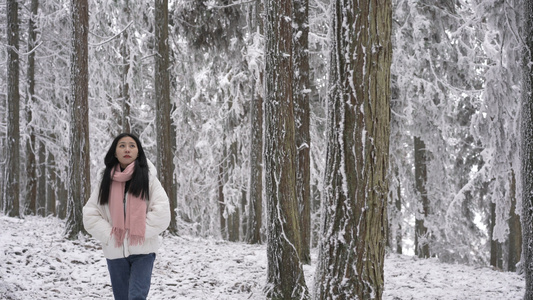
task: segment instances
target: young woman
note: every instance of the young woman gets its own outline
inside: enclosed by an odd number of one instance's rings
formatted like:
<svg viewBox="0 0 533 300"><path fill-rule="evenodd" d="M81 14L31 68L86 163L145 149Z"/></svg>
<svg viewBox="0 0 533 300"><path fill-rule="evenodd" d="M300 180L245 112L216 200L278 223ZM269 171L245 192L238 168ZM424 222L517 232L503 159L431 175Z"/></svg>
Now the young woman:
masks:
<svg viewBox="0 0 533 300"><path fill-rule="evenodd" d="M124 133L115 138L104 159L105 168L99 172L99 187L94 189L87 203L83 209L83 220L85 228L93 237L101 242L104 254L106 258L114 296L116 300L141 299L146 299L149 291L153 265L159 245L159 236L170 224L170 210L168 197L156 176L156 170L153 164L147 160L140 141L135 135Z"/></svg>

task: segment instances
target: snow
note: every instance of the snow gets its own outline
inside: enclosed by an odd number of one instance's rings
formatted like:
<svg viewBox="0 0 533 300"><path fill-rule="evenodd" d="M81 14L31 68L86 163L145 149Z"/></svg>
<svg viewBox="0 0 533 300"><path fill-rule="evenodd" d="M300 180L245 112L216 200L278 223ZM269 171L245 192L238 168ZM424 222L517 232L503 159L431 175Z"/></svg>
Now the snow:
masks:
<svg viewBox="0 0 533 300"><path fill-rule="evenodd" d="M0 299L113 299L105 261L98 242L82 235L78 240L72 241L63 239L64 221L51 217L46 218L30 216L20 219L0 215ZM262 290L266 282L267 264L266 245L250 245L242 243L234 243L208 238L164 235L162 245L156 260L149 299L265 299ZM513 273L496 271L490 268L440 263L437 259L419 259L412 256L389 254L385 260L385 291L382 298L387 300L428 299L450 300L461 299L522 299L524 291L524 277ZM315 264L304 266L307 285L312 290ZM317 254L315 249L311 254L314 262Z"/></svg>

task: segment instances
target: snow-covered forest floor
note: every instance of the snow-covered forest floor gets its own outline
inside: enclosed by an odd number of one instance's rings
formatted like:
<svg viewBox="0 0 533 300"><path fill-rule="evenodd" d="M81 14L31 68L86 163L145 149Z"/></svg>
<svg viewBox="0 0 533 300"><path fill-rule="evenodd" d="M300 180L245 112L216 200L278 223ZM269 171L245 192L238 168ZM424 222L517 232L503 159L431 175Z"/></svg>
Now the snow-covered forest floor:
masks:
<svg viewBox="0 0 533 300"><path fill-rule="evenodd" d="M69 299L112 299L112 295L105 260L97 242L87 237L72 242L63 238L64 222L55 218L27 217L22 220L0 215L0 299ZM165 236L155 264L149 299L264 299L262 289L266 281L267 258L265 245L252 245L186 236ZM477 267L439 263L436 259L421 260L411 256L388 254L385 261L385 291L382 298L392 300L425 299L484 299L521 299L524 291L524 277L514 273L500 272L487 267ZM312 287L315 264L304 267L308 286ZM316 262L316 251L312 256Z"/></svg>

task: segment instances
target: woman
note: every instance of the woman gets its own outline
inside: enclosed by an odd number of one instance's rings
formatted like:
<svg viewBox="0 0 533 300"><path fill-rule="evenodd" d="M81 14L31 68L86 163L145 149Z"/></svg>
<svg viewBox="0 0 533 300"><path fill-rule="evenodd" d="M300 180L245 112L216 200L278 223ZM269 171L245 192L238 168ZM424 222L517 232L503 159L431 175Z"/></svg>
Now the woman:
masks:
<svg viewBox="0 0 533 300"><path fill-rule="evenodd" d="M170 224L170 210L168 198L161 184L157 178L154 165L147 160L140 141L135 135L124 133L115 138L104 159L105 167L99 174L99 189L94 189L87 203L83 209L83 220L85 228L92 236L101 242L104 254L106 258L114 296L116 300L146 299L149 291L153 265L159 245L159 236Z"/></svg>

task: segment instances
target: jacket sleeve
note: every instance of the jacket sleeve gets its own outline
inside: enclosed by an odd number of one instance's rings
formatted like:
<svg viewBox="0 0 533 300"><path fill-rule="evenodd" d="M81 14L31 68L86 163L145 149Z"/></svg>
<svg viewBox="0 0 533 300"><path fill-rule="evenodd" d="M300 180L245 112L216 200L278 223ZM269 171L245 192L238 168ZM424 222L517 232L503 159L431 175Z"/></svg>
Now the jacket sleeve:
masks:
<svg viewBox="0 0 533 300"><path fill-rule="evenodd" d="M103 244L107 244L110 238L112 227L107 218L106 215L104 206L98 204L99 188L103 172L103 169L99 174L97 181L98 183L98 187L94 188L89 199L86 204L83 208L83 223L86 231L90 234L96 239L103 243Z"/></svg>
<svg viewBox="0 0 533 300"><path fill-rule="evenodd" d="M146 217L146 225L145 238L147 239L152 237L158 235L167 229L170 223L170 206L168 197L165 191L160 182L155 175L150 176L149 198L150 196L149 202L150 201Z"/></svg>

